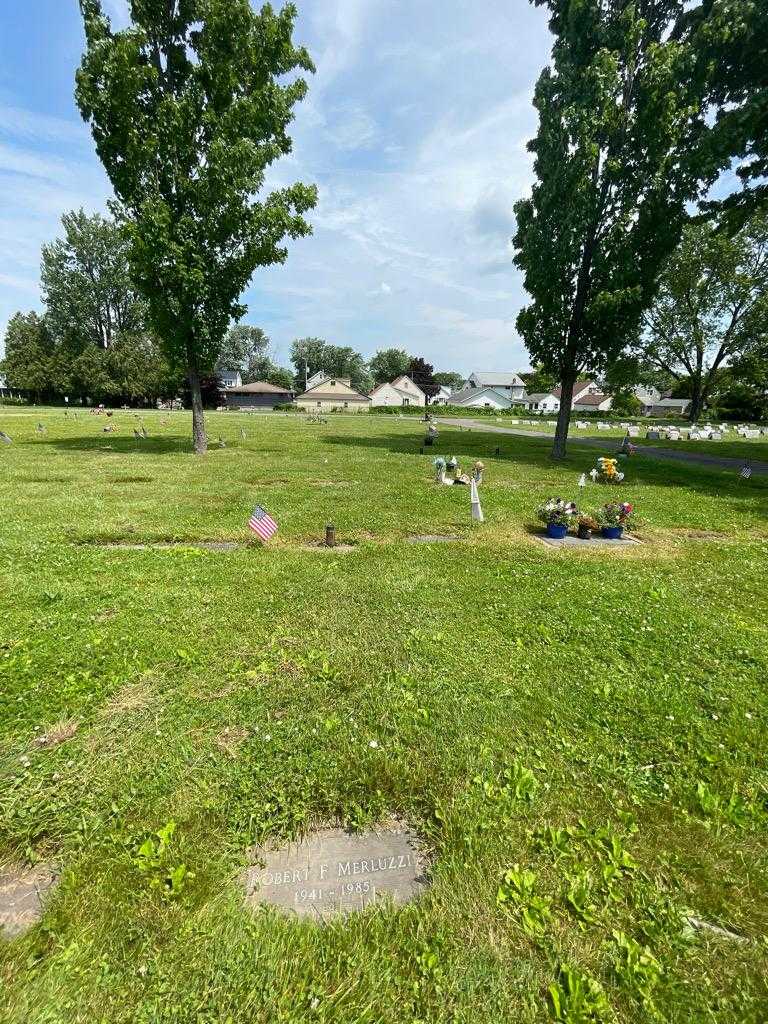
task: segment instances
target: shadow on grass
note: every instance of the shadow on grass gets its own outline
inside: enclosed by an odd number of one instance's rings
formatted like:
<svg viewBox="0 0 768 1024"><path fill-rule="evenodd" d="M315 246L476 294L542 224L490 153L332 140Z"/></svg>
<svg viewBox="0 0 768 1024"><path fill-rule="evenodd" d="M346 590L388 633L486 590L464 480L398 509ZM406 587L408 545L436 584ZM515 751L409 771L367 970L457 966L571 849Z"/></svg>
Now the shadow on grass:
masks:
<svg viewBox="0 0 768 1024"><path fill-rule="evenodd" d="M499 435L442 426L437 444L422 451L423 437L420 431L414 437L397 434L371 436L349 435L327 435L322 439L325 444L381 449L394 453L432 459L441 456L446 459L455 454L460 462L480 459L533 466L540 470L567 470L577 475L590 469L601 454L612 456L616 454L616 439L609 439L603 451L594 447L578 450L572 446L566 459L555 461L550 458L549 447L550 438L534 438L517 435ZM699 493L722 498L734 499L733 507L744 513L749 509L764 518L768 513L768 477L754 477L747 481L741 479L737 470L654 459L647 448L643 453L627 459L623 465L633 481L661 487L686 487Z"/></svg>
<svg viewBox="0 0 768 1024"><path fill-rule="evenodd" d="M122 455L155 455L193 453L192 442L186 438L165 436L145 438L139 441L127 436L102 435L93 437L59 439L46 442L30 442L37 445L44 444L53 449L64 452L98 452ZM208 452L214 452L219 450L215 442Z"/></svg>

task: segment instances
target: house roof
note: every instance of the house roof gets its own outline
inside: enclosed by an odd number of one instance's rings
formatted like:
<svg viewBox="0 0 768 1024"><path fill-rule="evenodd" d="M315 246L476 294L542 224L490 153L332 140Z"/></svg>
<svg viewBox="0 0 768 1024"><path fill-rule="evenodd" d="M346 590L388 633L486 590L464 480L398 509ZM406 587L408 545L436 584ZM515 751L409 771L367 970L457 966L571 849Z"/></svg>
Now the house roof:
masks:
<svg viewBox="0 0 768 1024"><path fill-rule="evenodd" d="M297 399L301 398L336 399L345 399L355 401L359 400L370 401L369 397L352 388L348 380L343 378L330 378L326 378L297 396ZM320 390L330 382L331 382L339 387L339 390L335 392Z"/></svg>
<svg viewBox="0 0 768 1024"><path fill-rule="evenodd" d="M590 386L594 386L595 382L590 378L578 378L574 383L574 394L579 394L579 392ZM552 394L559 399L562 397L562 386L560 385L553 389Z"/></svg>
<svg viewBox="0 0 768 1024"><path fill-rule="evenodd" d="M610 396L603 394L585 394L575 400L574 406L584 405L585 406L592 406L596 407L608 400Z"/></svg>
<svg viewBox="0 0 768 1024"><path fill-rule="evenodd" d="M549 397L559 398L560 397L553 392L545 392L541 393L526 394L524 400L527 401L537 401L537 402Z"/></svg>
<svg viewBox="0 0 768 1024"><path fill-rule="evenodd" d="M426 397L422 389L407 375L401 375L391 382L392 386L397 388L398 384L402 381L406 381L420 393Z"/></svg>
<svg viewBox="0 0 768 1024"><path fill-rule="evenodd" d="M483 394L489 393L504 402L511 403L509 396L490 387L482 387L478 388L466 388L460 391L450 394L451 404L461 404L468 399L478 397Z"/></svg>
<svg viewBox="0 0 768 1024"><path fill-rule="evenodd" d="M292 389L273 385L264 381L258 381L252 383L238 386L234 386L225 388L225 393L257 394L264 393L293 394Z"/></svg>
<svg viewBox="0 0 768 1024"><path fill-rule="evenodd" d="M481 372L476 371L469 375L477 381L477 387L484 387L505 386L503 387L517 386L524 387L524 382L517 374L513 373Z"/></svg>
<svg viewBox="0 0 768 1024"><path fill-rule="evenodd" d="M657 400L652 404L656 407L661 406L673 407L686 406L690 404L691 400L686 398L663 398Z"/></svg>
<svg viewBox="0 0 768 1024"><path fill-rule="evenodd" d="M402 380L409 380L411 384L415 387L420 394L425 397L424 392L415 383L405 376L403 375L390 382L385 381L376 386L370 393L371 398L381 389L385 387L391 387L400 394L409 398L413 397L412 392L406 390L398 387L398 382Z"/></svg>

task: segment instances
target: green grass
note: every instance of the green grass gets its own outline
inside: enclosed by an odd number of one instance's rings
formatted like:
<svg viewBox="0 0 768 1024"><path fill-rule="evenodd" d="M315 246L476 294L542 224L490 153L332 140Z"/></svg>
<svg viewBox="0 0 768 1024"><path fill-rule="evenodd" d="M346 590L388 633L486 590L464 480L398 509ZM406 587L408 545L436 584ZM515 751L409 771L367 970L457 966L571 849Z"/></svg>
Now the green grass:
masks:
<svg viewBox="0 0 768 1024"><path fill-rule="evenodd" d="M0 450L0 862L57 861L65 871L41 924L20 940L0 946L0 1019L4 1024L225 1022L361 1024L521 1022L568 1021L756 1022L767 1019L766 682L768 675L768 481L634 459L618 495L638 506L643 545L619 553L550 551L533 536L536 505L552 494L577 497L576 481L595 455L574 449L565 465L553 465L541 440L441 428L437 453L486 462L483 526L471 526L467 490L432 485L431 455L418 454L424 425L394 418L340 416L312 426L299 417L210 415L210 435L228 443L200 459L190 455L188 415L144 415L149 439L133 441L134 414L116 413L116 434L102 434L105 418L52 412L0 415L15 443ZM432 885L422 899L396 912L381 907L326 927L244 910L237 878L248 846L336 821L358 830L396 813L420 830L430 852ZM258 500L279 520L281 533L265 549L249 542L244 522ZM171 820L177 829L159 865L147 871L138 848ZM685 927L689 913L749 937L742 945ZM345 554L310 549L330 520L355 550ZM457 544L410 545L408 533L459 534ZM34 740L62 723L75 733L59 745L43 747ZM195 877L168 895L163 879L182 863ZM220 553L194 547L201 540L238 540L245 547ZM178 546L137 550L102 546L171 540ZM582 503L594 507L608 492L591 485Z"/></svg>

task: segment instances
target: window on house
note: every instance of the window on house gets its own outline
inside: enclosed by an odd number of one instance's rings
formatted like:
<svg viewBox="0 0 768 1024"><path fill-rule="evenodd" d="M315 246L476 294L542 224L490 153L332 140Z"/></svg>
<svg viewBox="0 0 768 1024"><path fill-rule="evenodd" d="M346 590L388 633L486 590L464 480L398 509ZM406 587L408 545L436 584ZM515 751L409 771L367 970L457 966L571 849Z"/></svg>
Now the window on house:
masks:
<svg viewBox="0 0 768 1024"><path fill-rule="evenodd" d="M408 398L404 398L403 401L403 406L409 406L410 402L410 401Z"/></svg>
<svg viewBox="0 0 768 1024"><path fill-rule="evenodd" d="M337 382L335 381L337 380L331 380L330 384L333 386L335 386Z"/></svg>
<svg viewBox="0 0 768 1024"><path fill-rule="evenodd" d="M491 403L489 402L485 402L484 405L485 408L491 408Z"/></svg>
<svg viewBox="0 0 768 1024"><path fill-rule="evenodd" d="M348 408L349 406L349 404L346 400L343 404L344 408Z"/></svg>
<svg viewBox="0 0 768 1024"><path fill-rule="evenodd" d="M321 401L317 401L316 405L318 406L316 407L320 407L322 406L322 402Z"/></svg>

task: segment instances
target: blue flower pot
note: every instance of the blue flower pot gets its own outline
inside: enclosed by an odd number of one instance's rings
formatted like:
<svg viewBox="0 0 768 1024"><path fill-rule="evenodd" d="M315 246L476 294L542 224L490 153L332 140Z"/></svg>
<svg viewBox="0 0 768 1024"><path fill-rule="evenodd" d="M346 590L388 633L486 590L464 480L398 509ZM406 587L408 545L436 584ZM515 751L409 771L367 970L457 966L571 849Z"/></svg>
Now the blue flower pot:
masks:
<svg viewBox="0 0 768 1024"><path fill-rule="evenodd" d="M623 532L623 526L603 526L601 529L601 535L604 539L615 540L621 539Z"/></svg>
<svg viewBox="0 0 768 1024"><path fill-rule="evenodd" d="M546 535L551 538L556 539L563 539L567 534L567 526L563 524L547 523L546 526Z"/></svg>

